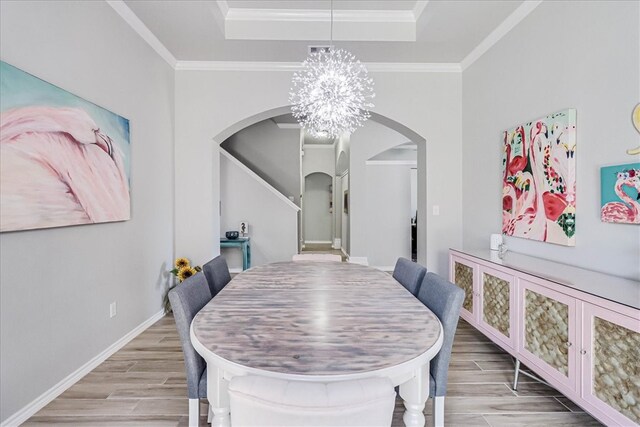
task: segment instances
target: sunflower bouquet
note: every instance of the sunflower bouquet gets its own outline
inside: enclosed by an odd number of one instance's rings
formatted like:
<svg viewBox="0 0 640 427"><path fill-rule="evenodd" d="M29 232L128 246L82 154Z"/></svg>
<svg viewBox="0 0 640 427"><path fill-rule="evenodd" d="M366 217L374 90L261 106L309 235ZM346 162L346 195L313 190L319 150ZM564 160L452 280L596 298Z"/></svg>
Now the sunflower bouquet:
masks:
<svg viewBox="0 0 640 427"><path fill-rule="evenodd" d="M164 297L163 304L164 309L165 313L171 312L171 307L170 302L168 296L169 291L179 284L188 278L194 275L198 272L202 270L200 266L191 266L190 261L186 258L181 257L176 259L174 263L174 268L169 272L172 274L178 279L178 283L174 283L174 285L169 287Z"/></svg>

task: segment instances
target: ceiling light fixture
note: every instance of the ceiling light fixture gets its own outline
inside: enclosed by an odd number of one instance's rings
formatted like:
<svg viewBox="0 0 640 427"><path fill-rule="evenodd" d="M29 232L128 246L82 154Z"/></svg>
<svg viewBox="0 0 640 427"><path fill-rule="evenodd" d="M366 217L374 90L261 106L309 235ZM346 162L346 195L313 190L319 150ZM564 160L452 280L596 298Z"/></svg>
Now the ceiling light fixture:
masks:
<svg viewBox="0 0 640 427"><path fill-rule="evenodd" d="M294 73L289 99L292 105L292 113L307 132L317 136L339 137L344 133L351 133L363 124L370 116L370 110L373 106L371 101L375 96L373 89L373 79L369 77L366 67L351 53L342 49L334 50L331 45L328 49L321 49L314 53L310 53L308 57L302 64L302 69ZM330 42L333 42L333 0L331 0L331 19Z"/></svg>

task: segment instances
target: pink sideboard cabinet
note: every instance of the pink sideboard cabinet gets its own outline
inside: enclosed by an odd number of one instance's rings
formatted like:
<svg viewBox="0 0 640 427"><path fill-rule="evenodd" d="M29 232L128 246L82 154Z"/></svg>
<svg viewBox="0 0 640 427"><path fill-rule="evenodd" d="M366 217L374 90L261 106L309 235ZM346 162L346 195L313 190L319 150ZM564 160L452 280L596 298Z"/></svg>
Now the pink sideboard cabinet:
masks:
<svg viewBox="0 0 640 427"><path fill-rule="evenodd" d="M465 291L465 298L460 316L604 424L612 426L631 426L640 424L640 282L621 278L516 253L507 253L502 259L490 250L452 250L450 252L450 280Z"/></svg>

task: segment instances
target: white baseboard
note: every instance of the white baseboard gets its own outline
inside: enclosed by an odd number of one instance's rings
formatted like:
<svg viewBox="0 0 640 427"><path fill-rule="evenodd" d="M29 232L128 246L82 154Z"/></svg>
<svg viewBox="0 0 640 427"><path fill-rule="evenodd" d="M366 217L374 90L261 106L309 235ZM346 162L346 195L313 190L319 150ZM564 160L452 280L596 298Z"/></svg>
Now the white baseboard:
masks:
<svg viewBox="0 0 640 427"><path fill-rule="evenodd" d="M341 238L335 238L333 242L332 248L335 249L342 249Z"/></svg>
<svg viewBox="0 0 640 427"><path fill-rule="evenodd" d="M340 248L342 253L347 260L349 258L349 254L346 252L344 247L342 247Z"/></svg>
<svg viewBox="0 0 640 427"><path fill-rule="evenodd" d="M160 310L117 341L85 364L28 404L1 423L0 427L15 427L20 425L69 388L91 371L145 330L164 316L164 310Z"/></svg>
<svg viewBox="0 0 640 427"><path fill-rule="evenodd" d="M371 267L385 272L390 272L394 271L395 267L396 266L373 266Z"/></svg>
<svg viewBox="0 0 640 427"><path fill-rule="evenodd" d="M369 265L368 262L368 258L366 257L353 257L349 256L348 258L348 262L350 263L359 264L367 266Z"/></svg>
<svg viewBox="0 0 640 427"><path fill-rule="evenodd" d="M229 268L229 273L232 274L238 274L243 272L244 270L241 268Z"/></svg>
<svg viewBox="0 0 640 427"><path fill-rule="evenodd" d="M306 240L305 239L304 244L330 244L333 243L329 240L330 241L318 241Z"/></svg>

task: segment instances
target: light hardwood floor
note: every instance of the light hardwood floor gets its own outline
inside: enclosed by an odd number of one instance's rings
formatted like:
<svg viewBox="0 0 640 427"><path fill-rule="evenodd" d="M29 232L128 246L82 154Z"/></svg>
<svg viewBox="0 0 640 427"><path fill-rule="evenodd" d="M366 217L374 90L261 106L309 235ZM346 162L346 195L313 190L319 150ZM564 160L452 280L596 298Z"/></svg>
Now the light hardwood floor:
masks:
<svg viewBox="0 0 640 427"><path fill-rule="evenodd" d="M88 426L187 426L188 408L182 352L172 316L166 316L144 332L27 421L24 426L61 425ZM598 422L556 391L523 376L517 392L512 391L509 385L513 376L513 365L510 357L468 324L461 320L455 339L449 377L448 395L445 406L445 421L447 426L600 426ZM393 426L402 426L402 402L398 399ZM429 401L426 409L427 425L431 424L431 406ZM200 413L206 415L206 407L203 402ZM202 417L201 425L206 426L206 417Z"/></svg>

